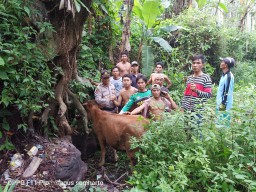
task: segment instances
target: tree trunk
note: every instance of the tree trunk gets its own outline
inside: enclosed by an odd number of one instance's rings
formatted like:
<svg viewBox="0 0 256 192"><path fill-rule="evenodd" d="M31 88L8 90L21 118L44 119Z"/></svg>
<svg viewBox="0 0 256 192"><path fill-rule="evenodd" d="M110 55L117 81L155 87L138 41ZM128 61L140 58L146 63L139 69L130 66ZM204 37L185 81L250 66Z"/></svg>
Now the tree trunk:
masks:
<svg viewBox="0 0 256 192"><path fill-rule="evenodd" d="M186 9L192 4L192 0L175 0L173 3L173 14L175 15L179 15L182 11Z"/></svg>
<svg viewBox="0 0 256 192"><path fill-rule="evenodd" d="M59 107L57 119L57 123L66 133L71 134L71 128L65 116L66 110L67 112L67 107L63 99L64 94L67 88L68 84L72 79L76 78L77 70L76 56L81 40L83 28L85 21L88 16L88 12L82 5L80 12L76 12L74 4L72 0L41 0L45 6L47 12L47 16L50 21L56 32L54 35L55 44L57 48L56 52L58 56L53 59L54 64L62 69L61 76L55 88L55 98L59 105ZM82 0L82 1L88 9L91 4L92 0Z"/></svg>
<svg viewBox="0 0 256 192"><path fill-rule="evenodd" d="M122 52L127 51L128 53L131 49L129 40L130 36L130 32L131 16L132 10L134 5L134 1L132 0L128 0L123 2L127 4L126 18L125 16L124 26L122 34L122 41L120 49L119 58L121 58L121 56Z"/></svg>

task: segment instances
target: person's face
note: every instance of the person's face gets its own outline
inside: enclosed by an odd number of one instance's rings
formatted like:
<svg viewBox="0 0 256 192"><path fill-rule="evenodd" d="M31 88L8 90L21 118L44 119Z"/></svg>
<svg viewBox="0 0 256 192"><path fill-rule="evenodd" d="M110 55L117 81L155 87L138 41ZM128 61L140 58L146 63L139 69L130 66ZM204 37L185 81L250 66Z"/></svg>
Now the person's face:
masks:
<svg viewBox="0 0 256 192"><path fill-rule="evenodd" d="M130 78L126 77L123 77L123 86L125 87L129 87L130 86L132 82Z"/></svg>
<svg viewBox="0 0 256 192"><path fill-rule="evenodd" d="M109 77L103 77L102 80L103 85L109 85L110 79Z"/></svg>
<svg viewBox="0 0 256 192"><path fill-rule="evenodd" d="M146 85L146 81L145 83L142 79L139 79L137 82L138 89L141 90L145 89Z"/></svg>
<svg viewBox="0 0 256 192"><path fill-rule="evenodd" d="M151 92L152 92L152 96L155 98L161 97L160 96L161 91L158 89L152 89Z"/></svg>
<svg viewBox="0 0 256 192"><path fill-rule="evenodd" d="M154 83L159 85L162 86L163 84L163 79L161 78L156 78L154 82Z"/></svg>
<svg viewBox="0 0 256 192"><path fill-rule="evenodd" d="M157 73L161 73L163 69L161 65L157 65L156 67L156 71Z"/></svg>
<svg viewBox="0 0 256 192"><path fill-rule="evenodd" d="M202 70L204 66L204 64L203 64L201 59L196 59L198 60L194 60L192 63L192 69L194 72L198 72L202 71Z"/></svg>
<svg viewBox="0 0 256 192"><path fill-rule="evenodd" d="M112 71L112 76L117 77L118 77L120 73L118 69L116 68L115 67Z"/></svg>
<svg viewBox="0 0 256 192"><path fill-rule="evenodd" d="M126 62L128 59L127 55L124 54L121 56L121 60Z"/></svg>
<svg viewBox="0 0 256 192"><path fill-rule="evenodd" d="M228 67L226 63L223 61L221 61L220 65L220 69L224 69Z"/></svg>

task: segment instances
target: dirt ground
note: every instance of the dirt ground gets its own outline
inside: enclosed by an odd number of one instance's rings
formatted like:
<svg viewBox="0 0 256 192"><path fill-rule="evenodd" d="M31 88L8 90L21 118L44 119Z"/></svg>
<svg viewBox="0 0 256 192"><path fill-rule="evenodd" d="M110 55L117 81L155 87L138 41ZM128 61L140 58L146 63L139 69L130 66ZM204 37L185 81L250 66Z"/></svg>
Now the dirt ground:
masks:
<svg viewBox="0 0 256 192"><path fill-rule="evenodd" d="M125 190L131 188L127 182L128 177L131 173L128 160L125 153L121 152L118 152L119 159L118 162L113 162L113 157L112 152L108 147L106 158L106 163L103 168L98 168L97 165L99 161L100 155L100 150L90 156L89 158L83 160L87 165L88 169L82 180L78 183L77 181L64 181L56 180L55 176L54 167L54 162L48 159L43 157L44 158L34 175L28 179L23 179L22 175L25 169L29 165L31 158L27 155L27 151L36 143L40 143L44 148L44 150L47 150L48 140L41 140L30 138L23 134L18 135L14 135L11 140L15 145L16 149L11 151L5 151L0 152L0 184L2 187L6 186L8 181L4 173L10 166L10 161L13 155L18 152L22 155L24 161L21 167L18 168L13 171L9 171L10 183L16 182L16 185L14 189L15 192L34 192L41 191L45 192L56 191L54 192L70 191L73 187L73 191L99 191L116 192Z"/></svg>

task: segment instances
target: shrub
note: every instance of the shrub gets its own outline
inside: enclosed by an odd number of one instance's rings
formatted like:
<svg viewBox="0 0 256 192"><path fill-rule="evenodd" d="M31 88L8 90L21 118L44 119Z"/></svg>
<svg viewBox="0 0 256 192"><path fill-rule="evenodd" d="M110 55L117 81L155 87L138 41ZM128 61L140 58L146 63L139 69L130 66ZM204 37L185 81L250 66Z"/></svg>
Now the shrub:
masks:
<svg viewBox="0 0 256 192"><path fill-rule="evenodd" d="M242 87L235 94L235 103L234 108L231 112L232 119L230 127L216 126L216 118L214 110L215 106L213 99L206 107L204 115L205 119L202 124L202 137L193 136L191 140L188 140L184 128L184 118L182 113L166 114L164 121L152 122L149 129L140 142L135 142L134 146L140 146L141 152L137 154L138 158L138 164L130 178L129 183L137 187L135 188L150 191L256 191L256 169L255 162L256 132L255 128L256 124L254 120L255 116L255 102L252 95L255 91L255 86Z"/></svg>

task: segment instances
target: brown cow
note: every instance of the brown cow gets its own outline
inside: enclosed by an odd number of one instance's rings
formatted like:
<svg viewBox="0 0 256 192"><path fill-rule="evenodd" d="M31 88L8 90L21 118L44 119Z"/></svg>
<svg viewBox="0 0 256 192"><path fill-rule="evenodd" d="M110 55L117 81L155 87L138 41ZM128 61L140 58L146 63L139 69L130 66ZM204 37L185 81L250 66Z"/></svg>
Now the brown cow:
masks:
<svg viewBox="0 0 256 192"><path fill-rule="evenodd" d="M120 150L125 150L132 166L134 165L134 153L139 149L130 149L130 140L132 136L138 138L142 136L144 132L144 127L150 122L141 116L135 115L125 115L115 114L108 112L100 110L96 104L92 101L88 101L88 102L84 104L86 110L88 114L88 119L92 120L95 132L99 141L101 150L101 157L100 161L98 165L103 166L105 162L105 154L106 152L105 147L106 143L115 149ZM115 158L117 158L116 151L115 153Z"/></svg>

